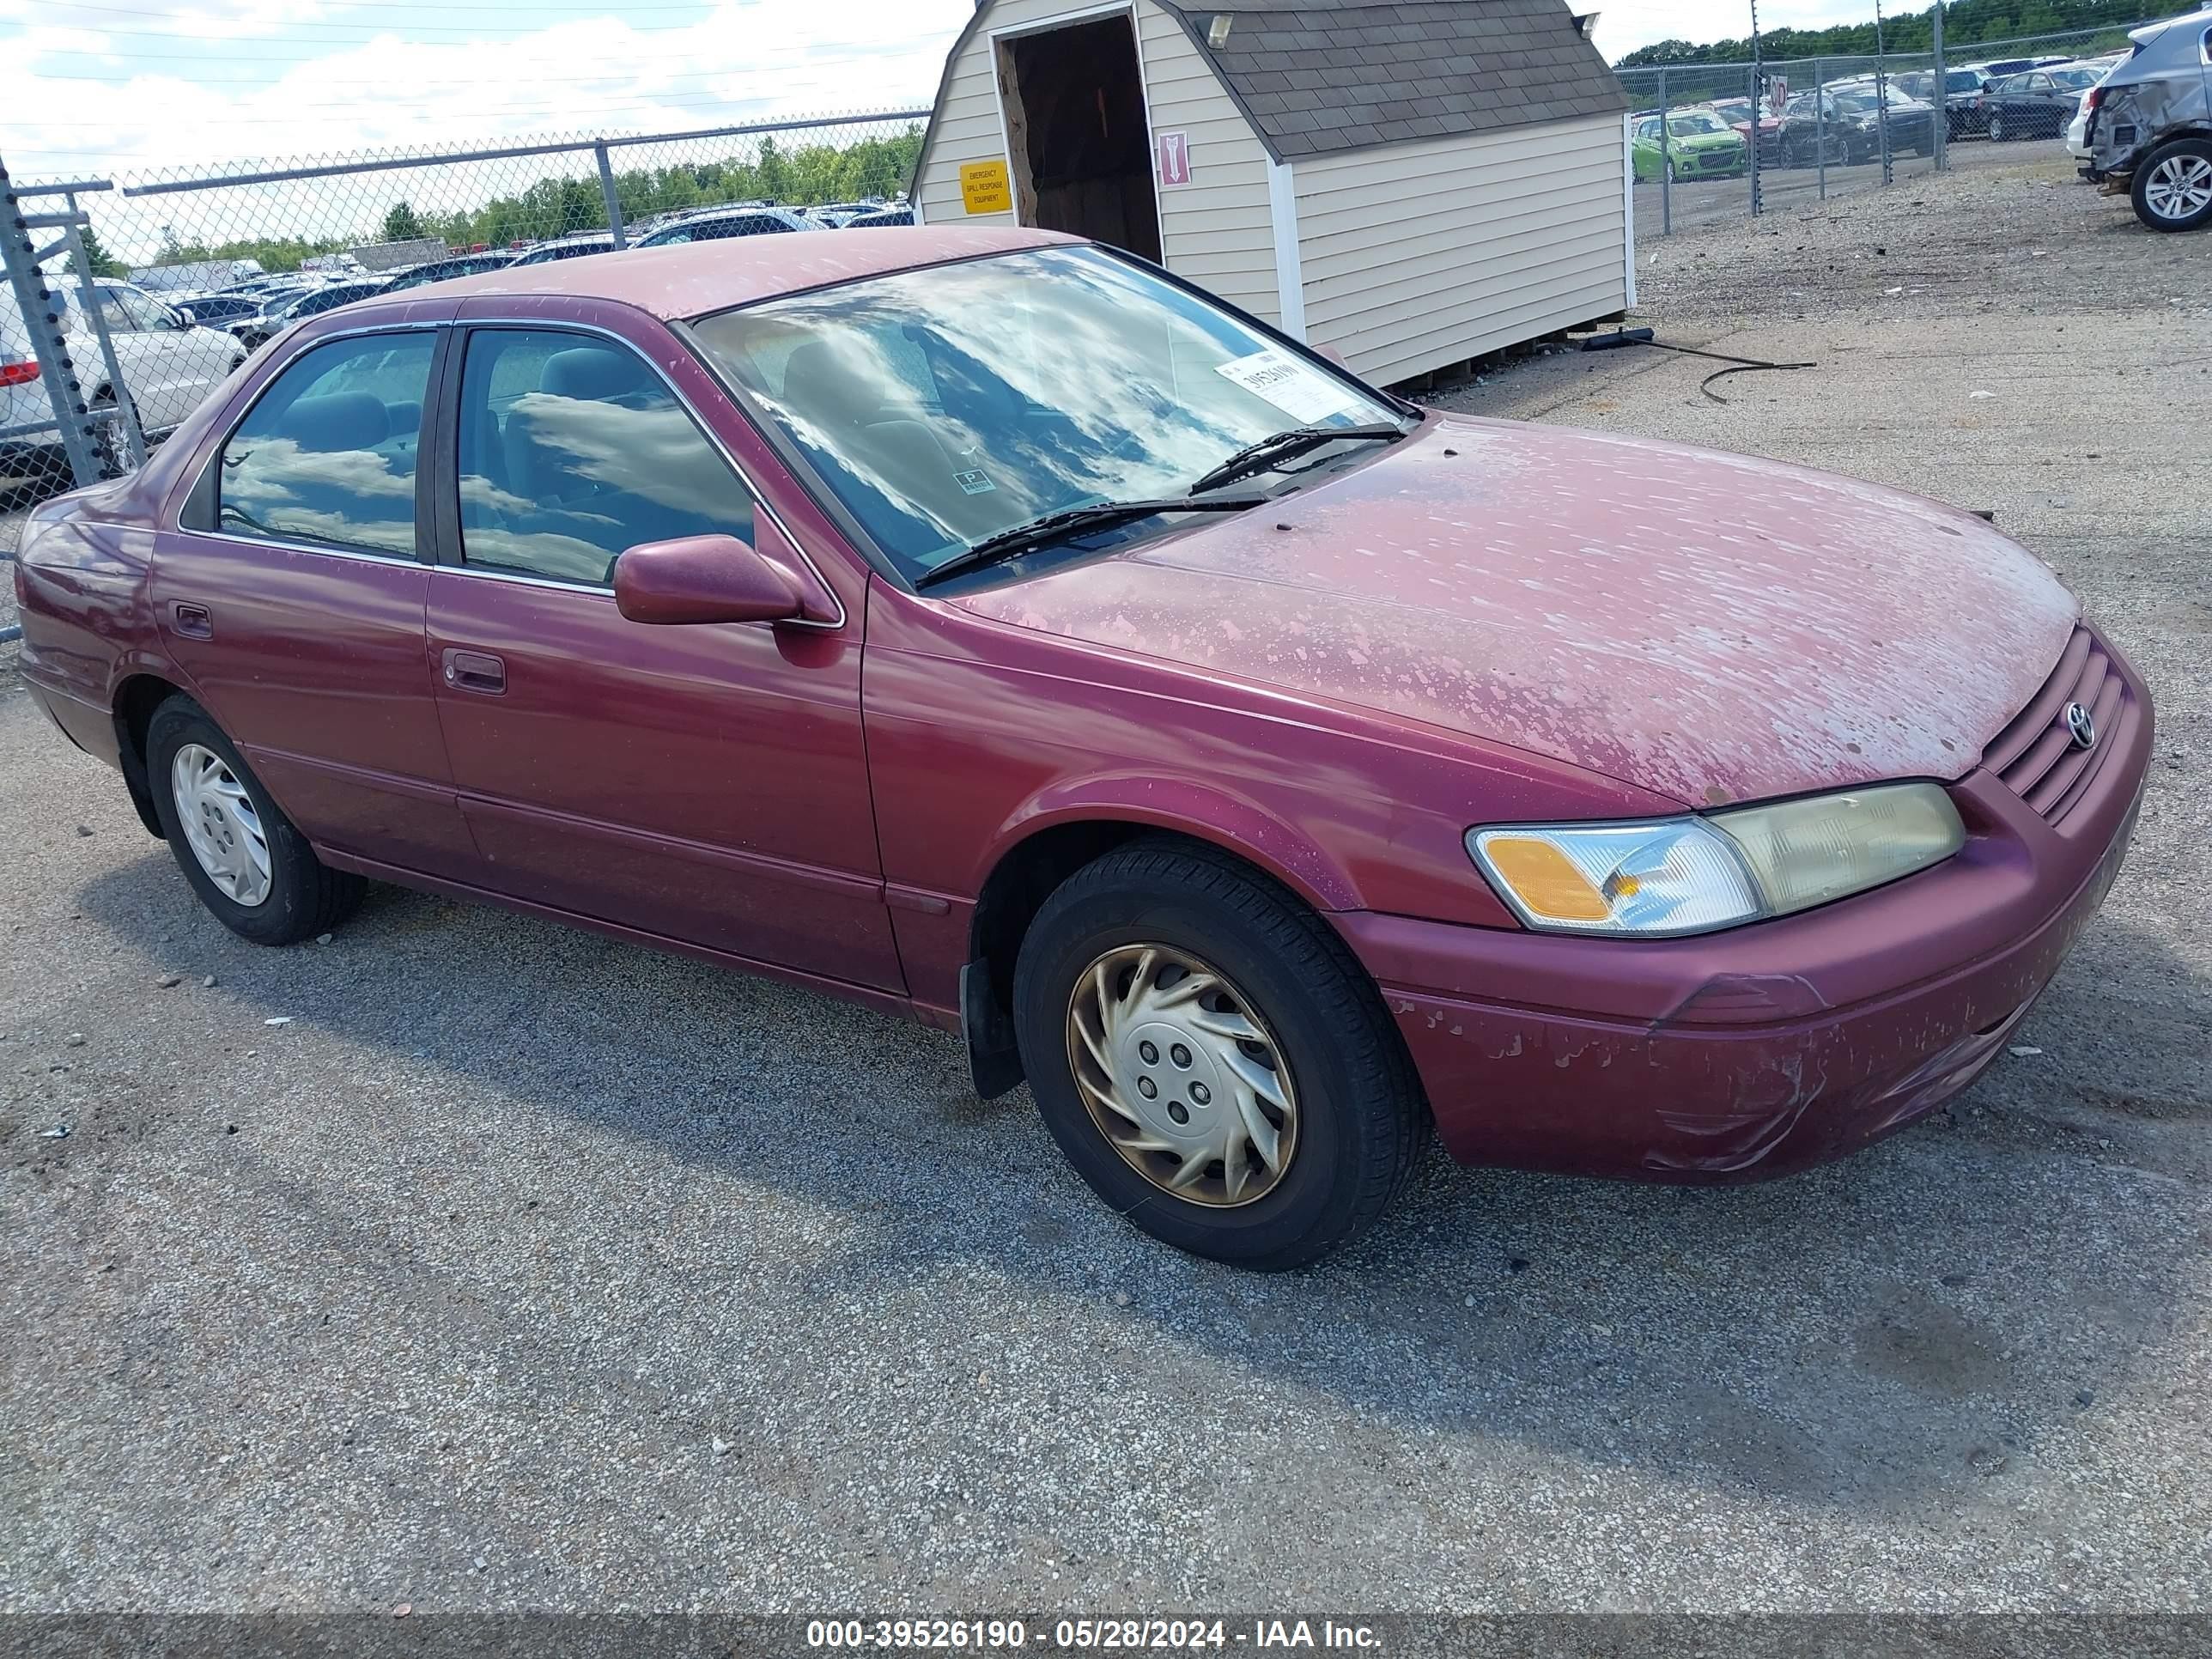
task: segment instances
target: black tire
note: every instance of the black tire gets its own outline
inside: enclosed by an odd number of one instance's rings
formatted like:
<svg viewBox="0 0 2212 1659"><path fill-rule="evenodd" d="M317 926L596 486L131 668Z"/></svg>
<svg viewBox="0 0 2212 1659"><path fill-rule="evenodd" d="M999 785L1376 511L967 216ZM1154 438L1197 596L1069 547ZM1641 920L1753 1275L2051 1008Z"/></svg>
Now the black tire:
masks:
<svg viewBox="0 0 2212 1659"><path fill-rule="evenodd" d="M1303 1267L1372 1226L1405 1185L1425 1143L1429 1118L1419 1082L1376 988L1338 936L1291 895L1226 854L1182 841L1148 837L1116 850L1072 876L1045 903L1024 938L1014 975L1016 1035L1030 1085L1048 1128L1074 1169L1110 1206L1155 1238L1194 1255L1262 1272ZM1170 1194L1133 1168L1092 1121L1070 1060L1069 1011L1079 979L1108 951L1142 943L1194 952L1219 970L1272 1036L1293 1081L1299 1114L1295 1148L1277 1182L1262 1196L1234 1207L1210 1206Z"/></svg>
<svg viewBox="0 0 2212 1659"><path fill-rule="evenodd" d="M2147 228L2163 232L2184 232L2197 229L2212 221L2212 199L2193 210L2174 217L2165 217L2152 208L2151 187L2170 165L2186 165L2191 161L2212 167L2212 139L2186 136L2160 146L2136 167L2130 183L2130 200L2137 217Z"/></svg>
<svg viewBox="0 0 2212 1659"><path fill-rule="evenodd" d="M1993 112L1988 121L1985 131L1990 142L1996 143L2008 142L2008 136L2002 115Z"/></svg>
<svg viewBox="0 0 2212 1659"><path fill-rule="evenodd" d="M163 702L150 718L146 741L148 775L157 817L180 869L204 905L231 931L251 942L274 946L294 944L332 930L358 908L367 889L362 878L324 866L217 726L195 702L179 693ZM173 769L175 755L187 744L198 744L218 756L246 791L265 835L270 868L270 891L258 903L245 905L225 894L202 866L182 830Z"/></svg>

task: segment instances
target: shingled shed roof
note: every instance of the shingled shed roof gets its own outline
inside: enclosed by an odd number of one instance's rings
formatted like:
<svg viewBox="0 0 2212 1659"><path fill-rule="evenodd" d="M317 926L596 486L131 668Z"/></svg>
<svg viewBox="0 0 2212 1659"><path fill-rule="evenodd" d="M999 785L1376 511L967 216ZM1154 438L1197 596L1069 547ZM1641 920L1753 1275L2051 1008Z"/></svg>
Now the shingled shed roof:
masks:
<svg viewBox="0 0 2212 1659"><path fill-rule="evenodd" d="M1620 112L1629 106L1620 84L1562 0L1390 0L1390 3L1360 3L1358 0L1267 0L1267 3L1191 4L1186 0L1159 0L1163 9L1176 18L1278 160ZM1227 39L1218 51L1207 43L1212 20L1224 14L1231 19Z"/></svg>

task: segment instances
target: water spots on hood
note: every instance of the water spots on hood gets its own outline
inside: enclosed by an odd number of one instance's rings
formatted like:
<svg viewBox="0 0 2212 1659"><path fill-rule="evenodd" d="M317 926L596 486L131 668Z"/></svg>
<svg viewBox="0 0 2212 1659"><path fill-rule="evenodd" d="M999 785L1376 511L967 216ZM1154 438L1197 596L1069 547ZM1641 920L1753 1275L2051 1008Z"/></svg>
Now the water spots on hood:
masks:
<svg viewBox="0 0 2212 1659"><path fill-rule="evenodd" d="M1036 630L1112 647L1505 742L1703 805L1914 775L1957 777L2051 672L2077 615L2074 599L2039 561L1972 515L1869 483L1759 459L1564 428L1444 417L1366 464L1258 510L957 600L974 612Z"/></svg>

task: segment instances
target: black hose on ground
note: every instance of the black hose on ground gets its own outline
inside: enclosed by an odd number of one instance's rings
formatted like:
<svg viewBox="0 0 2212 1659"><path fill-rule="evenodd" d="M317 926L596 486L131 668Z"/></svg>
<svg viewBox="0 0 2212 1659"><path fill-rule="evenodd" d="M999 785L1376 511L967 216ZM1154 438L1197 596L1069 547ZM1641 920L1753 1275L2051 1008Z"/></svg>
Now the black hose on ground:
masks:
<svg viewBox="0 0 2212 1659"><path fill-rule="evenodd" d="M1785 362L1735 356L1658 341L1650 327L1638 327L1586 337L1580 346L1584 352L1610 349L1641 344L1680 355L1706 358L1729 365L1710 374L1700 383L1700 392L1717 404L1725 404L1729 401L1711 390L1714 381L1735 374L1757 370L1795 370L1815 368L1818 364L1811 362Z"/></svg>

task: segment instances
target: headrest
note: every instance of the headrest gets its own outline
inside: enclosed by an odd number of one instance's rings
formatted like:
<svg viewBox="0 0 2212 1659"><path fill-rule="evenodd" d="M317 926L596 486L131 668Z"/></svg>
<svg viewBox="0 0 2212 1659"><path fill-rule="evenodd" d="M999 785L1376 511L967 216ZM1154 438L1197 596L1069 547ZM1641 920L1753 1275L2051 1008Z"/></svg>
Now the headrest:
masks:
<svg viewBox="0 0 2212 1659"><path fill-rule="evenodd" d="M302 398L293 403L282 420L282 434L305 452L325 453L371 449L389 436L389 420L386 404L368 392L355 391Z"/></svg>
<svg viewBox="0 0 2212 1659"><path fill-rule="evenodd" d="M635 392L649 376L647 366L632 352L608 346L583 345L558 352L546 360L540 390L546 394L584 401L615 401Z"/></svg>
<svg viewBox="0 0 2212 1659"><path fill-rule="evenodd" d="M854 426L874 420L883 410L884 386L877 377L869 374L854 353L829 341L813 341L799 346L790 355L785 368L781 403L793 413L821 425Z"/></svg>

